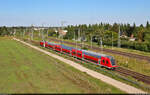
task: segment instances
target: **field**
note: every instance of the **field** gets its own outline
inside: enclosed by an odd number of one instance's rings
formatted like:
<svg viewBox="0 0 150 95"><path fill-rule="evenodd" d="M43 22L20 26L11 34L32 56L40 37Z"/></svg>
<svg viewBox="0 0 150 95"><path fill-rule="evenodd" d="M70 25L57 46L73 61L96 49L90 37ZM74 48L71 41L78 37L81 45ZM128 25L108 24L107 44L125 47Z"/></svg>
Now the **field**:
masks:
<svg viewBox="0 0 150 95"><path fill-rule="evenodd" d="M89 76L85 73L83 73L64 63L44 54L39 52L9 38L4 37L6 38L0 38L0 93L125 93L118 89L101 81L96 79Z"/></svg>

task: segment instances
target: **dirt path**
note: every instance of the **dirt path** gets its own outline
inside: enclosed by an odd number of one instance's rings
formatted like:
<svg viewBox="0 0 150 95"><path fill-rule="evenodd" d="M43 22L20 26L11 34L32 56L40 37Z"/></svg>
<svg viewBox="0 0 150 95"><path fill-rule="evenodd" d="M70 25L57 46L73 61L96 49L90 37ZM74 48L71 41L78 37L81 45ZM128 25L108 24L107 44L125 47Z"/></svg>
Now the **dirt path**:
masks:
<svg viewBox="0 0 150 95"><path fill-rule="evenodd" d="M77 69L83 72L85 72L89 75L95 78L99 79L104 82L114 86L114 87L119 88L119 89L128 93L147 93L141 90L126 84L119 81L113 79L109 77L104 75L92 70L86 68L81 65L67 59L61 57L52 53L46 51L37 47L27 43L18 39L14 38L13 39L22 43L35 49L48 55L58 59L59 60L66 63L67 64L68 64Z"/></svg>

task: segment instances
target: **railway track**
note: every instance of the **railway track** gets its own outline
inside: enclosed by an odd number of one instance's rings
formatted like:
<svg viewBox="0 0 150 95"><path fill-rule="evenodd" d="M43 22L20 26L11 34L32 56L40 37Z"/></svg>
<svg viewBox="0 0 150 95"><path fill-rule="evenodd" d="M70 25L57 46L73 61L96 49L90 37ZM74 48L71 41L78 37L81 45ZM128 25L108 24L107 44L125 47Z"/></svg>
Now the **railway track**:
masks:
<svg viewBox="0 0 150 95"><path fill-rule="evenodd" d="M119 67L114 70L112 71L117 72L124 76L130 76L134 78L139 81L142 81L143 83L150 84L150 76L146 76L146 75L135 72L121 67ZM31 42L35 44L35 45L39 45L39 42L33 41L29 41ZM80 61L82 60L76 59L74 60ZM88 62L87 60L86 62Z"/></svg>
<svg viewBox="0 0 150 95"><path fill-rule="evenodd" d="M121 74L122 75L126 76L130 76L134 78L139 81L141 81L145 83L150 84L150 76L147 76L133 71L120 67L117 68L113 71L115 71ZM114 50L104 49L103 50L103 51L115 54L117 54L129 57L133 57L138 59L142 59L146 60L150 62L150 57L140 55L129 53L122 52ZM75 43L64 41L62 42L68 44L73 45L77 45ZM61 41L57 39L53 39L51 38L49 39L57 42L59 42ZM101 52L101 49L97 47L93 47L94 50L100 50ZM91 47L88 45L84 45L89 48ZM82 44L77 44L79 46L82 46Z"/></svg>
<svg viewBox="0 0 150 95"><path fill-rule="evenodd" d="M93 50L97 50L102 51L103 50L104 52L108 52L109 53L121 55L134 58L141 60L142 59L143 60L147 60L150 64L150 57L136 54L123 52L121 51L112 50L108 49L104 49L105 48L102 49L98 47L93 46L92 48ZM76 43L65 41L62 42L64 43L72 45L76 45L76 44ZM48 38L53 41L60 42L61 40L56 39L52 38ZM91 48L91 46L87 45L83 45L85 46L89 48ZM78 44L80 43L77 44L78 46L82 46L82 44Z"/></svg>
<svg viewBox="0 0 150 95"><path fill-rule="evenodd" d="M114 70L115 71L121 74L126 76L130 76L134 78L139 81L141 81L147 84L150 84L150 76L145 76L147 75L142 74L129 70L126 69L121 67L119 67Z"/></svg>

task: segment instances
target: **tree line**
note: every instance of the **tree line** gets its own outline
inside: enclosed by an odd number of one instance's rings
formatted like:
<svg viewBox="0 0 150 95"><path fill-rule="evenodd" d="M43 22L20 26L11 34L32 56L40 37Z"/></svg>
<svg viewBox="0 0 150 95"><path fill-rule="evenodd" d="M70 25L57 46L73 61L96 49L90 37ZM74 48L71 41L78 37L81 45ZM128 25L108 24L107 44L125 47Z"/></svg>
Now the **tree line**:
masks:
<svg viewBox="0 0 150 95"><path fill-rule="evenodd" d="M87 38L87 41L91 41L92 38L92 41L97 43L99 45L101 40L103 41L103 45L107 45L112 46L112 42L114 47L118 45L118 35L120 35L121 45L121 47L126 48L135 49L143 51L150 51L150 25L148 21L147 22L145 27L143 24L137 26L134 22L133 25L127 24L121 24L115 23L112 25L108 23L104 23L96 24L90 25L92 24L86 25L87 24L73 26L73 25L68 26L64 29L68 30L68 32L66 36L63 38L68 39L73 39L75 34L76 39L77 38L79 38L82 34L82 37ZM131 36L135 38L135 41L130 41ZM120 34L119 32L120 30Z"/></svg>
<svg viewBox="0 0 150 95"><path fill-rule="evenodd" d="M112 24L107 23L93 24L88 24L90 25L85 24L79 25L68 25L67 27L63 28L68 31L66 35L62 38L65 39L69 39L71 40L75 38L77 40L79 37L81 41L85 41L90 42L91 40L99 45L101 40L103 43L103 45L113 46L117 46L118 44L118 35L120 35L121 45L121 47L126 48L134 49L144 51L150 51L150 25L148 21L147 22L145 26L142 24L138 26L134 23L132 24L134 25L126 24L121 24L115 23L111 25ZM4 27L0 27L0 36L9 36L14 35L14 33L18 34L23 33L24 30L26 29L30 34L32 27L8 27L2 26ZM60 34L56 33L53 27L44 30L46 34L46 31L48 31L48 35L50 36L54 36L55 37L59 35ZM135 41L130 41L131 36L135 38ZM57 29L56 27L55 29Z"/></svg>

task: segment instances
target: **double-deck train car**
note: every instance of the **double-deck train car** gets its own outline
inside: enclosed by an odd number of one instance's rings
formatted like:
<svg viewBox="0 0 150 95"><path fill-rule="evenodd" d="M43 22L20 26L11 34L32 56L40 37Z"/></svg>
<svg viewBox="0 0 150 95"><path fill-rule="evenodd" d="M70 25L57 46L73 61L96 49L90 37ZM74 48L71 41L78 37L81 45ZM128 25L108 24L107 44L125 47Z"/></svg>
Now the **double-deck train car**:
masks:
<svg viewBox="0 0 150 95"><path fill-rule="evenodd" d="M72 47L59 44L47 42L46 41L42 41L41 40L40 45L44 47L50 48L58 52L64 53L82 60L85 60L93 63L102 67L107 67L105 68L113 69L117 67L115 63L115 59L111 56L110 56L103 54L97 53L90 51L80 49Z"/></svg>

